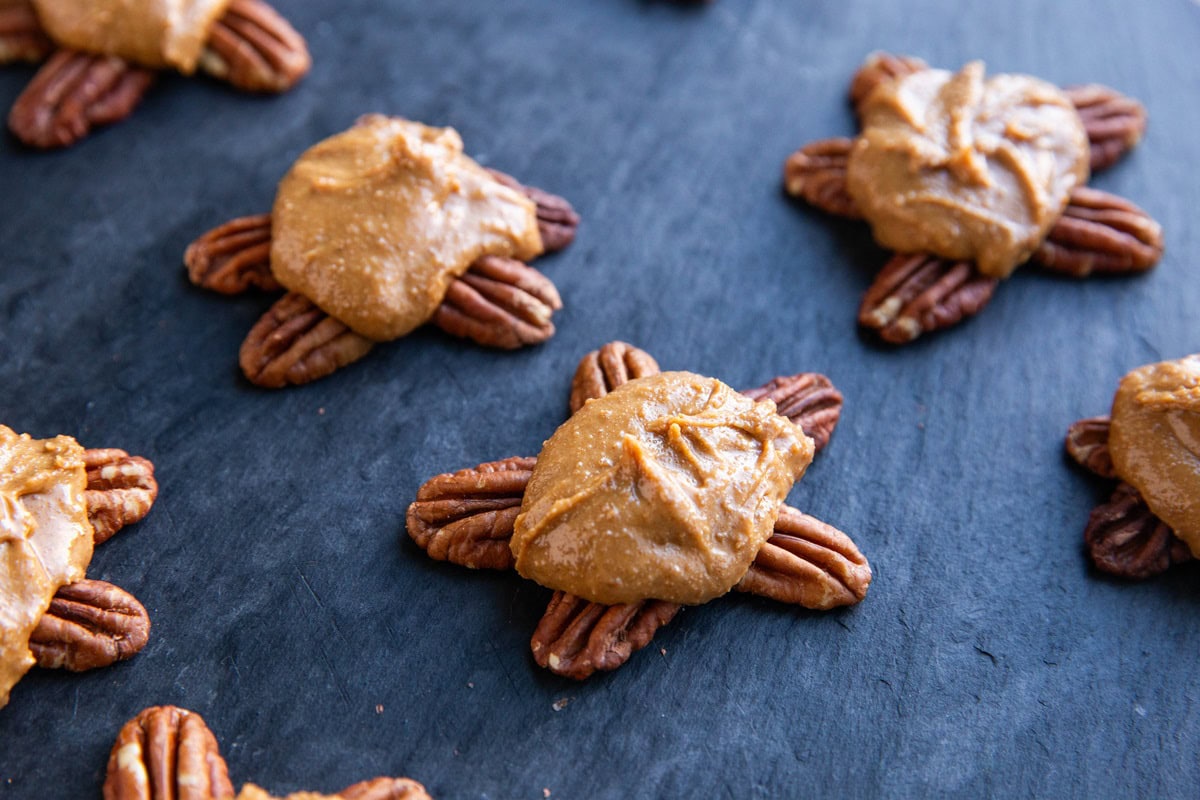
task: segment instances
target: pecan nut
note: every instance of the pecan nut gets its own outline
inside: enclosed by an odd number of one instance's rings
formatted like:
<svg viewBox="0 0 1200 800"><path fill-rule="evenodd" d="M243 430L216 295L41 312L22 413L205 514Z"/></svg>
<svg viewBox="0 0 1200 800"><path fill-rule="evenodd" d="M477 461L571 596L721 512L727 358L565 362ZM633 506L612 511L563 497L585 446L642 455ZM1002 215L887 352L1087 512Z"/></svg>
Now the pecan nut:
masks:
<svg viewBox="0 0 1200 800"><path fill-rule="evenodd" d="M232 0L225 12L211 27L208 40L199 62L202 69L209 74L245 91L277 93L287 91L306 75L311 66L311 59L304 39L278 12L260 0Z"/></svg>
<svg viewBox="0 0 1200 800"><path fill-rule="evenodd" d="M430 321L448 334L473 340L481 345L502 349L514 349L543 342L553 336L555 328L551 318L554 312L562 307L562 302L552 282L536 269L513 259L494 256L486 256L474 262L467 273L450 283L442 302Z"/></svg>
<svg viewBox="0 0 1200 800"><path fill-rule="evenodd" d="M1066 87L1064 91L1079 112L1089 139L1090 149L1090 167L1093 172L1102 170L1117 162L1140 141L1146 126L1146 112L1141 103L1109 87L1097 84Z"/></svg>
<svg viewBox="0 0 1200 800"><path fill-rule="evenodd" d="M274 291L282 288L270 270L271 228L271 214L262 214L234 219L207 232L188 246L184 259L190 281L197 286L228 295L243 293L252 285L267 291Z"/></svg>
<svg viewBox="0 0 1200 800"><path fill-rule="evenodd" d="M199 714L172 706L146 708L120 730L111 752L103 792L104 800L233 800L234 793L225 762L220 753L215 737Z"/></svg>
<svg viewBox="0 0 1200 800"><path fill-rule="evenodd" d="M1065 443L1067 453L1079 464L1100 477L1113 479L1117 477L1108 446L1110 416L1099 416L1077 421L1069 427Z"/></svg>
<svg viewBox="0 0 1200 800"><path fill-rule="evenodd" d="M1044 267L1077 277L1084 277L1093 273L1124 273L1145 271L1156 265L1163 253L1162 228L1146 212L1123 198L1095 189L1080 187L1073 190L1066 208L1034 255L1034 259Z"/></svg>
<svg viewBox="0 0 1200 800"><path fill-rule="evenodd" d="M342 790L337 796L341 800L431 800L423 785L413 780L406 778L393 778L382 777L361 782Z"/></svg>
<svg viewBox="0 0 1200 800"><path fill-rule="evenodd" d="M820 452L828 443L839 420L843 404L843 396L826 376L816 373L802 373L797 375L776 377L762 386L741 392L753 400L760 401L768 399L774 401L778 412L800 426L814 442L816 452Z"/></svg>
<svg viewBox="0 0 1200 800"><path fill-rule="evenodd" d="M683 606L663 601L648 600L637 603L609 606L594 603L558 590L553 596L531 639L531 649L536 663L559 675L577 680L585 679L597 671L613 671L627 661L633 653L647 645L658 629L669 622Z"/></svg>
<svg viewBox="0 0 1200 800"><path fill-rule="evenodd" d="M998 280L981 275L971 262L954 262L927 255L895 255L885 266L866 293L859 311L859 323L865 327L876 329L883 340L895 344L903 344L918 338L921 334L951 326L979 312L993 296Z"/></svg>
<svg viewBox="0 0 1200 800"><path fill-rule="evenodd" d="M500 183L523 193L536 204L539 231L545 252L550 253L564 249L573 242L581 219L566 199L535 187L524 185L511 176L498 170L488 169L489 173Z"/></svg>
<svg viewBox="0 0 1200 800"><path fill-rule="evenodd" d="M846 172L853 139L839 137L815 141L808 144L791 154L785 163L784 172L785 189L790 194L827 213L852 219L861 219L862 215L846 187Z"/></svg>
<svg viewBox="0 0 1200 800"><path fill-rule="evenodd" d="M54 46L44 32L32 6L19 3L14 5L0 6L0 64L21 61L37 63L43 60L54 50Z"/></svg>
<svg viewBox="0 0 1200 800"><path fill-rule="evenodd" d="M307 383L330 374L339 368L362 358L374 346L374 342L350 330L345 324L322 311L304 296L297 293L288 293L273 305L254 326L242 344L238 360L243 372L252 383L265 388L279 388L289 384L296 385Z"/></svg>
<svg viewBox="0 0 1200 800"><path fill-rule="evenodd" d="M44 65L12 106L8 120L10 130L25 144L44 149L65 147L85 137L93 127L114 123L130 114L153 82L153 72L134 66L116 57L92 55L60 49Z"/></svg>
<svg viewBox="0 0 1200 800"><path fill-rule="evenodd" d="M1190 561L1193 557L1186 543L1176 537L1172 530L1152 512L1135 488L1122 481L1108 502L1093 509L1084 532L1085 544L1089 555L1096 567L1104 572L1129 579L1140 580L1160 574L1174 565Z"/></svg>
<svg viewBox="0 0 1200 800"><path fill-rule="evenodd" d="M866 559L847 535L829 525L784 504L781 508L773 535L758 553L750 568L734 589L815 610L823 610L856 604L865 597L872 578L871 570Z"/></svg>
<svg viewBox="0 0 1200 800"><path fill-rule="evenodd" d="M410 537L435 560L444 560L470 568L505 570L514 566L509 544L526 487L537 459L529 457L514 457L499 461L482 464L474 468L436 476L421 486L416 499L408 508L406 522Z"/></svg>
<svg viewBox="0 0 1200 800"><path fill-rule="evenodd" d="M588 353L581 360L572 379L569 403L571 413L578 411L588 400L603 397L628 381L657 374L661 371L655 359L643 350L621 341L613 341L594 351Z"/></svg>
<svg viewBox="0 0 1200 800"><path fill-rule="evenodd" d="M84 452L84 460L87 476L85 495L89 519L94 529L94 544L102 544L123 528L144 519L155 501L158 491L153 464L144 458L129 455L124 450L111 449L89 449Z"/></svg>
<svg viewBox="0 0 1200 800"><path fill-rule="evenodd" d="M849 99L856 112L860 110L863 103L878 86L886 81L894 80L927 69L928 65L921 59L908 56L899 56L882 52L876 52L869 55L862 66L857 70L852 79L849 92Z"/></svg>
<svg viewBox="0 0 1200 800"><path fill-rule="evenodd" d="M32 634L29 645L40 667L78 672L108 666L117 661L128 659L142 650L149 639L150 621L145 608L130 594L109 583L93 580L84 580L60 588Z"/></svg>

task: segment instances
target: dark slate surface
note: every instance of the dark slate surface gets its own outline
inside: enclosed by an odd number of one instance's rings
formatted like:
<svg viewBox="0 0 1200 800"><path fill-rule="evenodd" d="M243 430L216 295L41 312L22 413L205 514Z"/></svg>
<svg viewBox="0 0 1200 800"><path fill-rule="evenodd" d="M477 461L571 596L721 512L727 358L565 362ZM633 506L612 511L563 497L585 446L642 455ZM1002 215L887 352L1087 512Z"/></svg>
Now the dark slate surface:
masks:
<svg viewBox="0 0 1200 800"><path fill-rule="evenodd" d="M310 42L317 67L296 92L278 99L246 98L207 80L166 79L130 120L67 152L40 156L0 143L0 422L43 436L69 432L89 446L119 446L154 460L163 491L150 517L98 551L89 574L119 583L145 601L154 621L151 643L134 661L88 675L31 673L0 715L0 797L98 798L108 750L121 723L149 704L174 703L202 712L221 742L236 784L253 779L273 790L335 789L376 774L411 774L443 798L720 797L843 796L1195 796L1200 773L1198 570L1190 567L1140 586L1105 580L1084 565L1080 530L1103 488L1064 462L1060 439L1071 420L1106 411L1116 379L1134 365L1199 350L1195 165L1200 161L1200 5L1183 0L962 3L957 0L723 0L698 10L630 0L465 2L277 0ZM427 560L402 534L404 509L427 476L508 455L533 453L564 416L570 373L582 353L618 336L651 350L664 366L714 374L739 387L803 369L828 372L848 398L840 430L791 501L851 533L872 561L876 582L860 608L820 615L738 596L685 612L621 671L577 685L536 669L527 642L548 593L511 575L479 574ZM856 333L854 309L883 255L859 226L831 221L783 199L781 161L804 141L853 131L844 88L861 57L876 47L918 54L941 66L983 57L994 70L1025 71L1062 83L1103 81L1145 101L1152 123L1142 148L1094 184L1134 199L1164 223L1168 255L1147 278L1082 282L1021 273L969 325L894 352ZM189 240L228 217L269 209L276 181L302 149L374 110L457 127L478 159L569 197L586 219L575 247L542 263L565 297L556 338L536 350L498 355L426 330L326 380L280 393L253 389L234 366L239 343L268 300L211 296L186 284L179 260ZM12 100L33 70L0 69L0 98Z"/></svg>

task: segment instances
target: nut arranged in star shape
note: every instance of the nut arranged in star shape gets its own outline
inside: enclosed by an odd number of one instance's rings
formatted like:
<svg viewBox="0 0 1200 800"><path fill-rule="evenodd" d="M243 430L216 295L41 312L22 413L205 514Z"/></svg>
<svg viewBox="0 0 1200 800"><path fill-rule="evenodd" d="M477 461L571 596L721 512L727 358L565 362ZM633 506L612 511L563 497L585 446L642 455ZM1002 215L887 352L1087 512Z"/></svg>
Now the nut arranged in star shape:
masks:
<svg viewBox="0 0 1200 800"><path fill-rule="evenodd" d="M117 661L128 659L142 650L149 640L150 619L143 605L124 589L104 581L84 579L63 586L58 590L30 636L28 645L38 667L80 672L109 666ZM144 519L157 497L158 487L151 462L118 449L90 449L82 451L87 478L84 499L95 545L101 545L125 527Z"/></svg>
<svg viewBox="0 0 1200 800"><path fill-rule="evenodd" d="M542 343L556 332L551 316L563 306L555 285L540 271L514 258L486 255L473 262L466 273L452 280L428 322L457 337L469 339L486 347L509 350ZM321 309L301 293L290 291L277 301L252 328L242 345L238 361L246 377L260 387L273 388L302 384L324 377L366 355L377 344ZM271 269L272 218L270 213L234 219L202 235L187 248L183 259L191 283L222 294L238 294L253 287L266 291L283 290ZM566 199L537 188L524 186L507 174L488 169L493 181L522 194L536 205L537 226L545 255L565 248L573 242L580 218Z"/></svg>
<svg viewBox="0 0 1200 800"><path fill-rule="evenodd" d="M103 792L104 800L234 800L235 792L216 738L199 714L175 706L158 706L145 709L122 727L111 750ZM352 785L333 795L296 793L283 800L430 800L423 785L408 778L379 777ZM253 784L245 784L236 800L273 800L272 796Z"/></svg>
<svg viewBox="0 0 1200 800"><path fill-rule="evenodd" d="M885 342L898 345L913 341L923 334L949 327L979 312L989 301L1000 281L981 273L973 262L944 259L930 253L897 254L889 260L865 294L858 315L859 325L875 330ZM1048 270L1073 277L1141 273L1153 267L1163 255L1162 228L1139 207L1111 193L1078 186L1070 194L1067 206L1030 260ZM1140 103L1107 87L1093 84L1063 90L1078 112L1089 141L1091 172L1111 166L1137 144L1145 130L1146 114ZM784 164L784 182L787 193L825 212L850 219L864 218L846 187L847 166L854 141L845 137L815 141L794 152ZM851 81L849 98L857 113L877 87L929 68L921 59L877 53L870 56Z"/></svg>
<svg viewBox="0 0 1200 800"><path fill-rule="evenodd" d="M514 457L435 477L423 484L407 513L407 533L430 557L475 569L512 570L514 562L509 543L536 457ZM856 604L864 598L872 578L867 560L846 533L784 504L772 535L734 589L819 611ZM582 681L597 671L615 670L651 641L656 631L673 619L683 606L659 600L607 606L556 590L530 641L535 662L559 675ZM776 377L761 387L742 392L757 401L771 399L779 410L812 437L818 453L827 444L840 415L843 397L826 377L815 373ZM583 357L573 379L569 405L573 414L590 399L601 397L628 381L659 373L658 363L644 351L622 342L613 342Z"/></svg>
<svg viewBox="0 0 1200 800"><path fill-rule="evenodd" d="M68 147L87 136L92 129L117 122L130 114L153 84L156 71L111 54L84 52L56 45L44 29L33 6L26 0L0 5L0 63L20 61L45 63L13 105L8 118L9 128L18 139L32 147L47 149ZM264 0L232 0L211 26L197 65L202 71L243 91L259 93L280 93L291 89L308 71L312 62L304 38Z"/></svg>

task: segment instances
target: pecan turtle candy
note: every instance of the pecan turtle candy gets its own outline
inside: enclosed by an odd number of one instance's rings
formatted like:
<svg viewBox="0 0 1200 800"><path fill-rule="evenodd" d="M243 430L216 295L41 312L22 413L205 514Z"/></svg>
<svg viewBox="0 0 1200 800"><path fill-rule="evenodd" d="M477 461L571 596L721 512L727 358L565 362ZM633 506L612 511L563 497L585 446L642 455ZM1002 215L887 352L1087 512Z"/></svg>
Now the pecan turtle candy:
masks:
<svg viewBox="0 0 1200 800"><path fill-rule="evenodd" d="M530 643L535 662L558 674L582 681L598 670L617 670L686 604L701 603L734 589L819 611L856 604L865 597L872 575L867 561L848 535L781 502L793 480L803 474L814 453L825 447L841 414L842 396L827 378L814 372L785 376L739 394L718 381L684 373L663 373L650 355L623 342L612 342L583 358L574 376L570 399L572 418L557 431L537 458L510 458L435 477L424 484L407 512L407 533L430 557L472 568L518 571L555 591Z"/></svg>
<svg viewBox="0 0 1200 800"><path fill-rule="evenodd" d="M1112 405L1111 415L1080 420L1070 426L1066 439L1066 452L1078 463L1095 475L1118 483L1110 499L1093 510L1084 531L1085 548L1096 567L1106 573L1137 580L1152 577L1200 555L1200 353L1178 360L1147 365L1130 372L1121 381Z"/></svg>
<svg viewBox="0 0 1200 800"><path fill-rule="evenodd" d="M320 142L302 155L280 184L272 214L238 218L206 233L188 247L183 260L192 283L225 294L237 294L253 286L266 290L289 290L254 326L242 345L239 362L249 381L270 389L313 381L363 357L377 342L395 339L429 321L446 332L492 348L513 349L540 343L554 335L553 313L563 305L553 282L525 262L542 254L563 249L573 241L580 219L565 199L522 184L502 173L482 167L462 153L462 141L452 128L438 129L402 119L368 114L347 131Z"/></svg>
<svg viewBox="0 0 1200 800"><path fill-rule="evenodd" d="M133 596L111 583L84 578L95 546L103 543L124 527L142 519L152 506L158 491L151 462L116 449L84 449L69 435L39 441L0 425L0 708L7 704L10 690L33 665L84 672L132 657L145 646L151 625L145 609Z"/></svg>
<svg viewBox="0 0 1200 800"><path fill-rule="evenodd" d="M1162 228L1139 207L1117 196L1084 186L1090 173L1105 169L1126 154L1141 139L1147 119L1142 105L1112 89L1094 84L1063 89L1027 76L998 74L985 80L982 63L967 64L958 74L932 69L919 59L878 53L871 56L853 77L849 96L864 129L859 137L816 140L790 155L784 167L785 191L832 215L869 221L876 241L895 252L864 295L857 321L891 344L903 344L974 315L987 304L1000 282L1026 261L1071 277L1141 273L1155 266L1163 252Z"/></svg>
<svg viewBox="0 0 1200 800"><path fill-rule="evenodd" d="M215 737L199 714L172 705L146 708L122 727L111 750L103 792L104 800L235 800L235 795L226 764ZM291 794L278 800L430 800L422 784L407 778L380 777L355 784L333 795L304 792ZM236 800L276 800L261 788L249 783L236 796Z"/></svg>

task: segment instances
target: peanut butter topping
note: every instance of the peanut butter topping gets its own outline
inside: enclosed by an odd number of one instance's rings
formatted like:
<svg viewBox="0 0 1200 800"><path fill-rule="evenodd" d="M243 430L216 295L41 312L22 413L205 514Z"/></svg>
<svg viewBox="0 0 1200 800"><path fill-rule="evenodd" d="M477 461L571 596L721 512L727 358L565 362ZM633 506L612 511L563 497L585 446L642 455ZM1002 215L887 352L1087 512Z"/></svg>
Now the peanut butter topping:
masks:
<svg viewBox="0 0 1200 800"><path fill-rule="evenodd" d="M668 372L631 381L602 398L589 401L545 443L524 496L511 544L518 573L545 586L605 604L631 603L651 598L686 604L702 603L729 591L746 572L762 544L770 537L782 500L812 462L814 443L769 401L756 403L717 380L685 372Z"/></svg>
<svg viewBox="0 0 1200 800"><path fill-rule="evenodd" d="M1030 76L1002 74L984 80L984 64L972 61L956 74L941 70L922 70L879 86L862 105L863 131L850 154L846 186L882 246L904 253L928 253L950 259L975 261L982 274L1002 279L1030 257L1062 213L1072 189L1085 183L1089 173L1089 144L1081 119L1068 98L1055 86Z"/></svg>
<svg viewBox="0 0 1200 800"><path fill-rule="evenodd" d="M59 587L82 579L92 555L92 527L88 520L84 492L87 483L82 448L68 436L37 440L0 425L0 708L7 703L9 690L35 662L28 646L29 638Z"/></svg>
<svg viewBox="0 0 1200 800"><path fill-rule="evenodd" d="M210 27L224 12L230 0L32 0L40 21L52 40L65 47L91 53L117 56L148 68L174 68L185 74L193 73L208 38Z"/></svg>
<svg viewBox="0 0 1200 800"><path fill-rule="evenodd" d="M1200 557L1200 353L1174 361L1167 361L1141 367L1124 376L1114 398L1109 439L1109 448L1117 475L1137 489L1155 515L1168 524L1179 538L1186 542L1195 556Z"/></svg>
<svg viewBox="0 0 1200 800"><path fill-rule="evenodd" d="M451 281L486 254L528 260L543 252L534 203L522 194L503 185L463 153L461 137L451 128L440 129L401 119L370 114L346 132L322 141L304 153L281 182L273 211L272 272L282 285L309 298L319 307L365 337L379 341L399 338L429 319L440 304Z"/></svg>

